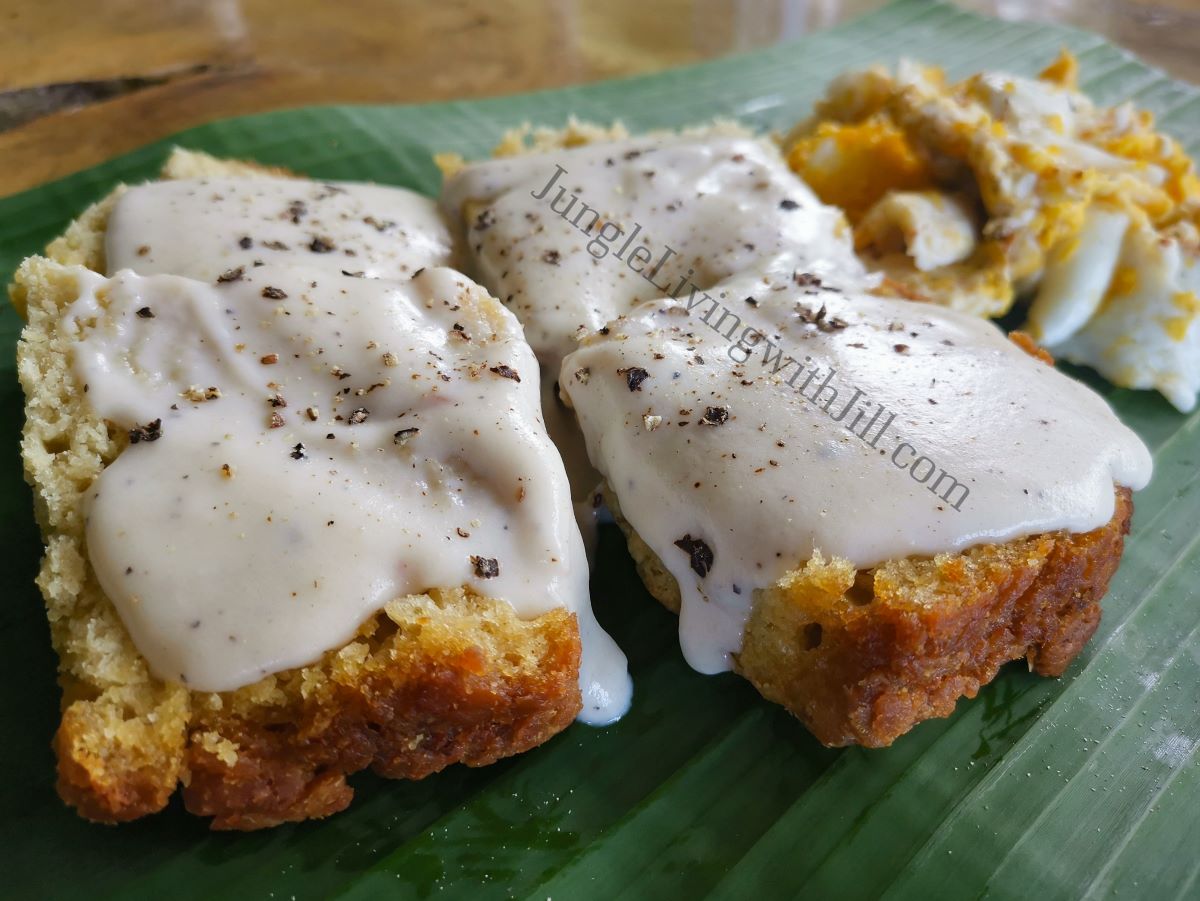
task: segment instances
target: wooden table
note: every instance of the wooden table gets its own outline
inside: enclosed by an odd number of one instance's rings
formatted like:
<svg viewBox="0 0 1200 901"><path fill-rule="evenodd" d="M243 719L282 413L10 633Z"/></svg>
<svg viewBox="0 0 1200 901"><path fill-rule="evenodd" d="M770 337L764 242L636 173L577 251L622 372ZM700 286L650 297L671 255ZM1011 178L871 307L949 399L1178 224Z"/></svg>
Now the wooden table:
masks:
<svg viewBox="0 0 1200 901"><path fill-rule="evenodd" d="M92 0L5 0L0 26L0 195L25 189L204 121L274 108L333 102L409 102L503 94L660 69L775 43L882 6L883 0L350 0ZM1200 82L1200 0L958 0L965 7L1011 17L1039 17L1071 22L1104 33L1178 76Z"/></svg>

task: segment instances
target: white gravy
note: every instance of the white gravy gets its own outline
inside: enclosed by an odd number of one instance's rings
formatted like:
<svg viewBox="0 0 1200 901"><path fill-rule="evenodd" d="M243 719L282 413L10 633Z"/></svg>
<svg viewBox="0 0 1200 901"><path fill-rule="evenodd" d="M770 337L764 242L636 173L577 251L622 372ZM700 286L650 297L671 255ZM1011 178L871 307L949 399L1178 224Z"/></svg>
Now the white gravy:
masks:
<svg viewBox="0 0 1200 901"><path fill-rule="evenodd" d="M343 270L368 277L406 278L421 267L453 264L452 240L433 200L411 191L387 186L277 178L214 178L198 180L163 180L135 186L125 191L110 216L106 236L107 272L130 268L142 274L169 274L211 280L227 270L257 264L300 264L340 275Z"/></svg>
<svg viewBox="0 0 1200 901"><path fill-rule="evenodd" d="M618 718L628 705L632 690L622 653L594 621L588 598L588 569L562 463L541 422L538 366L515 319L461 274L440 267L397 278L447 256L446 231L428 227L407 193L373 187L258 180L161 183L130 190L117 205L109 226L108 264L167 274L144 275L122 268L108 279L79 269L80 297L66 313L66 328L76 336L74 368L96 414L140 438L101 473L87 502L87 550L97 576L155 675L207 691L232 690L269 674L308 663L350 639L362 621L396 597L459 584L510 603L522 618L563 606L577 615L583 646L581 720L599 725ZM296 248L309 230L351 255ZM278 217L294 198L306 204L301 225ZM260 254L266 241L282 241L288 248ZM363 221L396 222L383 230Z"/></svg>
<svg viewBox="0 0 1200 901"><path fill-rule="evenodd" d="M442 201L449 218L467 217L465 242L475 277L517 314L545 371L548 391L563 358L583 335L594 332L641 301L665 295L683 277L705 288L739 273L801 263L809 270L869 280L853 251L850 233L840 212L821 203L770 145L748 137L644 137L547 153L475 162L447 182ZM558 420L548 393L545 403L550 433L564 454L575 498L587 500L598 478L579 449L574 424Z"/></svg>
<svg viewBox="0 0 1200 901"><path fill-rule="evenodd" d="M1151 476L1151 455L1097 394L1015 347L992 323L944 308L827 289L817 284L743 279L725 289L644 304L566 358L559 378L580 420L592 460L615 491L625 517L678 581L682 593L681 644L689 664L703 672L724 671L738 649L754 595L817 552L846 559L861 568L910 555L929 555L1061 529L1079 533L1101 526L1114 514L1114 483L1138 490Z"/></svg>

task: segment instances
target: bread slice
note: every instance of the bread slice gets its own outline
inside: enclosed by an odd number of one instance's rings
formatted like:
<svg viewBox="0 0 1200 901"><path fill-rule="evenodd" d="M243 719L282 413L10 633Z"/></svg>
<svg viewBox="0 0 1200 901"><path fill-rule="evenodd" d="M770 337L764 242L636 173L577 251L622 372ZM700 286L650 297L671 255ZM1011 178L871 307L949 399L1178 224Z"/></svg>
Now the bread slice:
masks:
<svg viewBox="0 0 1200 901"><path fill-rule="evenodd" d="M932 556L889 560L874 568L858 570L847 560L816 555L769 586L756 590L733 669L751 682L765 698L785 706L826 746L885 747L924 720L951 715L959 698L973 698L1008 662L1024 658L1038 675L1059 677L1095 632L1101 617L1101 600L1120 561L1134 508L1129 488L1115 487L1114 514L1106 524L1088 533L1054 532ZM603 492L649 594L677 614L682 601L677 580L622 514L617 494L606 484ZM1054 360L1026 334L1017 330L1008 336L1022 350L1050 366Z"/></svg>
<svg viewBox="0 0 1200 901"><path fill-rule="evenodd" d="M870 570L856 570L847 560L815 557L756 594L734 667L766 697L793 712L824 745L884 747L925 719L949 716L960 697L973 697L1009 661L1026 657L1032 670L1047 676L1060 676L1096 630L1100 619L1100 601L1119 562L1132 513L1130 491L1118 488L1113 518L1104 526L1086 534L1052 533L930 558L894 560ZM562 129L526 127L507 133L492 154L497 157L544 152L630 137L621 123L605 126L572 120ZM677 614L682 603L677 580L622 515L618 495L606 483L603 493L649 593ZM683 132L695 135L746 135L737 123L718 122ZM1014 332L1010 338L1027 352L1052 366L1054 360L1024 333ZM447 154L437 160L446 178L452 177L467 164ZM462 223L473 221L483 205L462 209Z"/></svg>
<svg viewBox="0 0 1200 901"><path fill-rule="evenodd" d="M508 604L454 585L394 600L360 626L356 638L310 665L277 674L235 691L203 694L152 676L87 562L82 497L103 469L121 453L129 439L91 414L69 364L71 349L59 326L62 311L76 296L70 264L103 271L105 224L122 187L88 209L42 256L24 261L9 292L27 321L18 349L18 368L27 403L22 452L46 549L37 581L46 601L63 691L61 724L55 738L59 794L88 819L114 824L161 810L180 785L185 806L220 829L253 829L335 813L349 805L353 792L345 777L367 767L386 777L419 779L456 762L478 767L535 746L567 726L580 709L578 628L574 614L560 609L523 621ZM177 150L162 171L165 178L287 173Z"/></svg>
<svg viewBox="0 0 1200 901"><path fill-rule="evenodd" d="M1129 489L1117 489L1114 515L1106 525L1085 534L1050 533L933 557L891 560L871 570L856 570L847 560L816 556L756 594L734 667L768 699L787 707L826 746L885 747L923 720L951 715L959 697L973 698L1008 661L1024 658L1038 675L1059 677L1095 632L1101 617L1100 601L1119 562L1133 509ZM607 485L604 492L648 591L665 606L678 614L681 602L678 582L620 513L619 500Z"/></svg>

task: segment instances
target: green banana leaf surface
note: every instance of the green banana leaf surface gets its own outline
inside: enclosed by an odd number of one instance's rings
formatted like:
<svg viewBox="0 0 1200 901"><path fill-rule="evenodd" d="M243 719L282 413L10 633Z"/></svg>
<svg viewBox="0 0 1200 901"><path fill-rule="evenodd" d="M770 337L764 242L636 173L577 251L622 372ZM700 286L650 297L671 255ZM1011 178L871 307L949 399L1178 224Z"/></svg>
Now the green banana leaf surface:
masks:
<svg viewBox="0 0 1200 901"><path fill-rule="evenodd" d="M1137 496L1133 529L1097 634L1061 680L1040 679L1014 664L951 717L923 724L885 750L825 749L788 715L734 676L701 677L682 662L674 618L646 595L614 527L604 528L592 585L598 616L628 654L635 683L634 707L620 724L604 729L575 726L528 754L479 770L455 767L417 783L390 782L362 773L351 809L333 818L249 834L214 834L175 803L160 815L116 828L87 824L57 800L50 740L58 720L58 688L42 603L34 582L41 546L19 460L22 400L13 357L21 321L7 306L0 314L0 585L0 898L385 898L969 898L1200 898L1200 491L1200 413L1182 416L1156 394L1115 389L1087 371L1071 370L1101 392L1155 453L1155 479ZM839 71L907 56L943 65L956 77L988 67L1033 75L1065 45L1080 56L1083 89L1104 104L1130 99L1157 114L1162 127L1200 156L1200 90L1171 80L1094 35L1057 27L989 21L932 0L900 0L862 20L765 51L645 77L498 99L426 105L304 108L212 123L38 189L0 200L0 272L7 274L116 183L152 177L172 144L286 166L321 178L375 180L437 193L433 151L483 157L506 129L527 122L560 126L570 116L605 122L621 118L632 130L672 127L732 116L764 130L790 127Z"/></svg>

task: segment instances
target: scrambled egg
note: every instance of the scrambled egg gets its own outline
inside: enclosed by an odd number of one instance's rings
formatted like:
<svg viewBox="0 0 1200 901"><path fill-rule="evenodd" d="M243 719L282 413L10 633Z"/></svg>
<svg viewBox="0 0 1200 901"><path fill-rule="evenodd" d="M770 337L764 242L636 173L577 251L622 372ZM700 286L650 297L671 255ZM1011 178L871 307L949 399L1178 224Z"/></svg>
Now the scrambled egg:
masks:
<svg viewBox="0 0 1200 901"><path fill-rule="evenodd" d="M1128 104L1100 108L1076 89L1077 62L1066 52L1036 79L984 72L951 85L940 70L902 61L894 73L880 67L836 78L810 120L796 127L784 145L791 166L827 202L842 206L854 228L859 253L886 275L885 290L913 299L933 301L986 317L1005 314L1018 296L1031 296L1028 330L1057 356L1095 368L1119 386L1159 389L1179 410L1192 410L1200 384L1200 182L1191 161L1176 141L1155 131L1151 115Z"/></svg>

